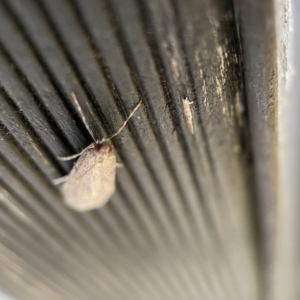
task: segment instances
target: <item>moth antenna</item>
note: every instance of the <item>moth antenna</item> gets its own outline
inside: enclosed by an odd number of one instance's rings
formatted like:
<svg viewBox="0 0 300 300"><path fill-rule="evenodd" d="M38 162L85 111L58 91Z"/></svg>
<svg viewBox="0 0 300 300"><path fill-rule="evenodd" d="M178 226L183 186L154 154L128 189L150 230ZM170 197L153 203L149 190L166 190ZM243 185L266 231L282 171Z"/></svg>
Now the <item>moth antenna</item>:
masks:
<svg viewBox="0 0 300 300"><path fill-rule="evenodd" d="M86 127L86 128L92 137L95 142L96 142L96 139L88 123L86 118L83 113L82 109L76 96L74 92L71 93L71 94L74 102L78 111L79 112L82 119Z"/></svg>
<svg viewBox="0 0 300 300"><path fill-rule="evenodd" d="M142 100L139 101L139 102L127 118L122 125L117 131L117 132L114 133L108 137L105 138L100 141L102 141L109 140L118 135L121 131L126 125L127 123L137 110L141 104L142 102Z"/></svg>
<svg viewBox="0 0 300 300"><path fill-rule="evenodd" d="M64 157L58 157L58 159L64 161L71 160L77 158L77 157L82 155L86 150L94 148L94 143L85 148L80 152L76 154L70 156Z"/></svg>

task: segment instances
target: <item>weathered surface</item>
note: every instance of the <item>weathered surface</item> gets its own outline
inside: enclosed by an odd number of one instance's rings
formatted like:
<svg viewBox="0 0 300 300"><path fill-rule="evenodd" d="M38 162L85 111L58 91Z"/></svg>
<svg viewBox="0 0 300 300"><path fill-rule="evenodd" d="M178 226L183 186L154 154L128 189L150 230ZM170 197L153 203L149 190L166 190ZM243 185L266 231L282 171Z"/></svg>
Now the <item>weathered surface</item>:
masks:
<svg viewBox="0 0 300 300"><path fill-rule="evenodd" d="M246 107L244 99L233 5L232 1L126 0L39 0L2 0L0 4L0 137L0 160L1 214L0 257L2 261L0 275L2 288L20 299L163 299L252 300L261 299L257 271L257 262L251 204L253 187L249 174ZM77 153L92 142L71 98L72 91L77 95L94 135L100 138L115 132L135 105L142 99L142 105L122 132L112 140L118 161L125 166L117 171L117 189L111 201L102 209L87 213L77 213L64 206L59 188L52 185L51 180L68 173L73 164L59 161L56 156L65 156Z"/></svg>

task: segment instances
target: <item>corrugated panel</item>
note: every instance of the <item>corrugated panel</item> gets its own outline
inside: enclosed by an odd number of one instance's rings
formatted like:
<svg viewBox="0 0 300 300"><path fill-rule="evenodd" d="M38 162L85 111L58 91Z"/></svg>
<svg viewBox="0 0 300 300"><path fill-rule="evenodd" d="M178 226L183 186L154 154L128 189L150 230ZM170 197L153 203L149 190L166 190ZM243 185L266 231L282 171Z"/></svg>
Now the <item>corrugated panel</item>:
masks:
<svg viewBox="0 0 300 300"><path fill-rule="evenodd" d="M239 49L232 1L126 0L50 0L8 0L0 2L0 97L1 121L0 166L1 288L18 299L233 299L261 299L260 294L252 200L252 180L250 175L249 142L247 132L247 114L239 58ZM142 99L142 105L119 136L113 139L118 161L125 166L117 171L117 189L109 204L103 208L87 213L77 213L64 206L59 187L54 186L50 180L69 173L74 162L60 162L56 156L75 154L92 142L71 98L72 90L76 94L95 135L100 138L117 130L138 101ZM192 118L184 111L183 99L188 100Z"/></svg>

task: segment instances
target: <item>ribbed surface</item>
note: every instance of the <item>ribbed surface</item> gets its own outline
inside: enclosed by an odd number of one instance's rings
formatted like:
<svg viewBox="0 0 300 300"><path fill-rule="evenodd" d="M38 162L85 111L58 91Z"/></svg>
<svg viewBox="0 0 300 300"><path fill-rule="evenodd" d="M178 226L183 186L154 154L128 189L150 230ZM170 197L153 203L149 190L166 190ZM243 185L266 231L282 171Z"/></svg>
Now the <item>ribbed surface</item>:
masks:
<svg viewBox="0 0 300 300"><path fill-rule="evenodd" d="M233 7L231 1L121 0L100 1L96 0L9 0L0 2L0 115L1 119L0 168L0 242L0 287L18 299L206 299L254 300L259 299L259 294L251 202L251 183L248 175L247 152L244 141L247 137L240 77ZM141 98L142 106L119 136L113 139L118 161L125 166L117 171L117 190L108 205L101 209L87 213L75 213L64 205L58 187L52 186L51 179L67 174L74 163L58 161L57 156L74 154L88 145L92 140L77 112L71 97L72 90L76 94L95 135L101 138L115 131ZM188 98L192 119L187 114L182 101ZM192 125L196 134L191 134Z"/></svg>

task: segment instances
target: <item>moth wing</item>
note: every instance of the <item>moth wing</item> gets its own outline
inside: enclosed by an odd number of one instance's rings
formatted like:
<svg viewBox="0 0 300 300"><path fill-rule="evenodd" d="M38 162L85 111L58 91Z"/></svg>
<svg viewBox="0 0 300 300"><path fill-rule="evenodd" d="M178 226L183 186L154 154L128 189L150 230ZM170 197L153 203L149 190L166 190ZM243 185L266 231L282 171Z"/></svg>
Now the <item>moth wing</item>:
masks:
<svg viewBox="0 0 300 300"><path fill-rule="evenodd" d="M108 201L114 192L115 188L116 164L116 158L113 152L105 153L95 152L94 149L90 149L85 152L82 155L78 160L72 170L67 181L63 187L63 192L66 204L75 210L80 211L85 211L101 207Z"/></svg>

